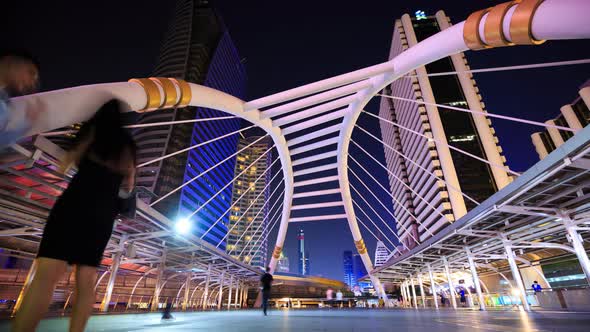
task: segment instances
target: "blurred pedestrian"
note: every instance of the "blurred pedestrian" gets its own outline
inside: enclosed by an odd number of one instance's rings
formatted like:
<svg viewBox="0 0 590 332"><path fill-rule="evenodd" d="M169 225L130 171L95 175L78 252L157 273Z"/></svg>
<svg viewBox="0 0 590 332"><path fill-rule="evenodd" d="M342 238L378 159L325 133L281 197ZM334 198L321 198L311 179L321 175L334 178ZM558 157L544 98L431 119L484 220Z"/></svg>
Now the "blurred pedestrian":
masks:
<svg viewBox="0 0 590 332"><path fill-rule="evenodd" d="M266 267L266 272L260 279L262 291L262 306L263 312L266 317L267 314L268 303L270 296L271 288L273 280L273 276L270 273L270 267Z"/></svg>
<svg viewBox="0 0 590 332"><path fill-rule="evenodd" d="M38 114L34 108L29 108L29 111L21 113L11 113L12 106L10 102L9 98L31 93L37 90L39 83L39 64L31 55L23 51L5 51L0 53L0 149L16 142L16 140L24 135L31 127Z"/></svg>
<svg viewBox="0 0 590 332"><path fill-rule="evenodd" d="M68 264L76 266L75 300L70 323L70 331L83 331L95 303L95 288L97 269L102 260L104 251L111 235L120 204L118 195L120 191L129 192L134 185L136 148L132 137L123 127L119 102L112 100L102 106L92 118L82 126L72 149L66 156L61 168L64 172L75 166L78 170L67 188L55 203L46 224L36 260L37 271L26 293L13 325L13 331L34 331L39 322L48 310L56 284L66 270Z"/></svg>
<svg viewBox="0 0 590 332"><path fill-rule="evenodd" d="M542 292L542 286L538 283L539 282L535 280L532 285L532 290L533 288L534 293Z"/></svg>
<svg viewBox="0 0 590 332"><path fill-rule="evenodd" d="M174 320L174 318L172 314L171 315L172 308L172 304L171 302L167 302L164 309L163 315L161 319L164 321Z"/></svg>
<svg viewBox="0 0 590 332"><path fill-rule="evenodd" d="M463 305L461 306L466 306L466 298L465 289L461 288L459 292L460 296L460 303Z"/></svg>

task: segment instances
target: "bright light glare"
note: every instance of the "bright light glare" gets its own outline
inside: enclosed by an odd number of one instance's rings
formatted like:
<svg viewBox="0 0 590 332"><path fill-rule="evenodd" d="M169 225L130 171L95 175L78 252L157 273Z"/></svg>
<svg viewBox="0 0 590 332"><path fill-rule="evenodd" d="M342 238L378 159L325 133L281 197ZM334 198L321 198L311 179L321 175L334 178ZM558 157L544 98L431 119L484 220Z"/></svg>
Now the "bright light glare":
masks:
<svg viewBox="0 0 590 332"><path fill-rule="evenodd" d="M512 288L511 291L512 295L515 296L520 296L520 294L521 294L519 290L515 288Z"/></svg>
<svg viewBox="0 0 590 332"><path fill-rule="evenodd" d="M175 231L180 234L186 234L190 231L191 227L191 224L189 220L185 218L184 218L177 221L174 227L175 227Z"/></svg>

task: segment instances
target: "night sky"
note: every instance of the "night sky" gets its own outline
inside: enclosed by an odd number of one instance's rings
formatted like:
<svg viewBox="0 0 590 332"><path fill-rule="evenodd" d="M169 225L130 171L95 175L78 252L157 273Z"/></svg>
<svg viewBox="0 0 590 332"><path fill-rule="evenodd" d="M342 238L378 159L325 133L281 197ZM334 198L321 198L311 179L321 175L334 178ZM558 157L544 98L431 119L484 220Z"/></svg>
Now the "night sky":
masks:
<svg viewBox="0 0 590 332"><path fill-rule="evenodd" d="M365 0L346 7L339 1L291 1L289 6L286 1L218 1L217 6L246 63L249 77L248 96L253 99L387 60L395 18L421 9L430 15L443 8L454 23L463 20L473 11L502 2L485 0L453 1L379 1ZM35 54L41 62L42 90L49 90L93 83L123 81L133 77L147 77L153 69L173 10L174 1L110 1L42 2L11 1L3 5L3 18L0 22L0 47L23 47ZM590 78L590 65L511 72L485 73L474 75L489 112L543 121L558 115L560 107L576 98L578 87ZM533 47L524 46L466 53L472 69L502 66L590 58L590 43L586 41L559 41ZM338 221L303 224L310 253L312 274L343 279L342 251L354 249L347 223ZM497 120L492 120L510 167L517 171L524 171L538 160L529 137L538 127ZM290 259L292 272L297 268L296 227L290 227L285 252ZM368 137L355 131L354 138L383 161L382 153ZM379 135L378 124L365 115L359 119L361 126ZM363 163L385 185L387 180L384 173L369 160ZM390 201L370 179L364 179L384 202ZM372 257L375 241L371 235L363 232ZM374 100L366 109L377 113L377 104ZM386 212L381 209L377 211L388 220ZM358 150L351 153L355 156L362 156ZM272 251L274 240L268 244Z"/></svg>

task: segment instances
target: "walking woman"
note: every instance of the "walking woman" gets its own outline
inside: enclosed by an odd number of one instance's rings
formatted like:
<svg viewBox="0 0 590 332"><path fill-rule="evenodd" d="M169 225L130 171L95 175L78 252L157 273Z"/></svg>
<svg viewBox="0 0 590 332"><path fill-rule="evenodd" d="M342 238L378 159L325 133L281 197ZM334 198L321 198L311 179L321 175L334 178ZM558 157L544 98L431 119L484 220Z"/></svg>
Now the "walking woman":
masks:
<svg viewBox="0 0 590 332"><path fill-rule="evenodd" d="M13 331L34 331L40 321L46 313L51 302L55 286L66 270L68 265L74 265L76 270L75 300L70 323L70 331L83 331L95 304L95 295L94 290L97 271L113 229L114 221L119 211L119 192L131 191L134 185L136 148L132 137L123 127L119 102L112 100L102 106L94 116L82 126L72 150L68 153L62 166L64 172L74 165L78 170L67 188L57 200L46 223L37 258L37 271L25 295L21 306L14 321Z"/></svg>

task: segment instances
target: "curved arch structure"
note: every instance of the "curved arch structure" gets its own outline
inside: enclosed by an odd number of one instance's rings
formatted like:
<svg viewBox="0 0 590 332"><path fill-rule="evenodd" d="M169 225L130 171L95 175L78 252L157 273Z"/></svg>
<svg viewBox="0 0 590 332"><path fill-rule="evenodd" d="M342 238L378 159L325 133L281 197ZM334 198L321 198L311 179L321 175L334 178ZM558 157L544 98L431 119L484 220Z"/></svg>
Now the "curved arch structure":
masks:
<svg viewBox="0 0 590 332"><path fill-rule="evenodd" d="M590 2L585 0L525 0L514 1L474 13L465 21L450 27L417 44L389 61L248 102L210 88L173 79L159 78L141 79L123 83L99 84L37 94L13 99L13 107L8 129L19 124L19 113L29 109L42 110L27 135L31 135L61 127L88 119L99 106L111 97L126 101L130 111L142 112L177 106L199 106L223 111L240 117L260 127L269 134L278 150L285 181L285 192L279 232L270 265L273 270L281 253L289 222L335 219L347 219L355 244L367 271L372 271L373 267L358 226L352 201L347 170L348 150L353 129L361 111L373 96L396 79L419 67L444 57L471 49L476 50L502 46L541 44L544 40L590 38L590 26L587 22L587 14L590 10ZM343 205L345 215L327 215L295 218L291 217L291 210L313 210ZM307 204L293 204L293 199L326 195L340 193L342 199L329 203ZM294 188L337 181L337 189L294 193ZM321 176L310 180L296 181L297 176L318 174L331 170L337 172L337 176ZM378 279L370 276L379 294L385 294ZM308 167L310 163L324 161L322 166ZM305 131L310 128L319 128L313 132ZM300 135L287 140L287 135ZM329 162L335 156L337 162ZM295 166L303 168L294 171ZM334 125L335 120L342 121Z"/></svg>

